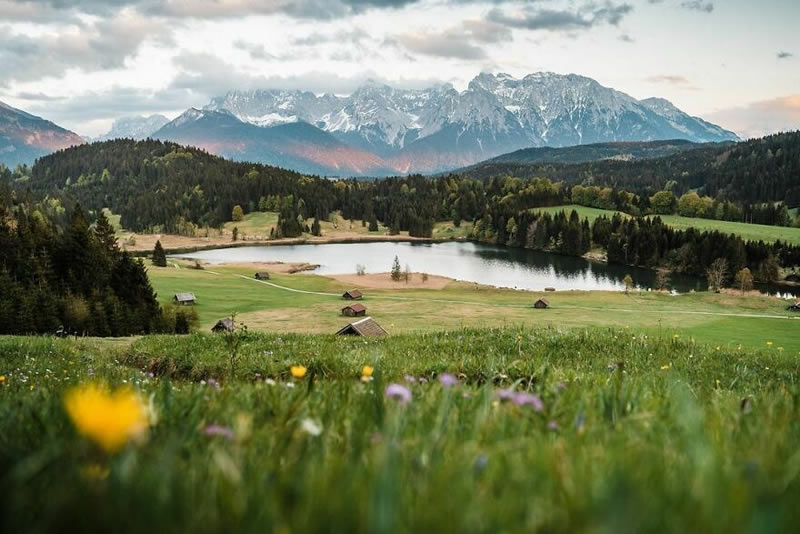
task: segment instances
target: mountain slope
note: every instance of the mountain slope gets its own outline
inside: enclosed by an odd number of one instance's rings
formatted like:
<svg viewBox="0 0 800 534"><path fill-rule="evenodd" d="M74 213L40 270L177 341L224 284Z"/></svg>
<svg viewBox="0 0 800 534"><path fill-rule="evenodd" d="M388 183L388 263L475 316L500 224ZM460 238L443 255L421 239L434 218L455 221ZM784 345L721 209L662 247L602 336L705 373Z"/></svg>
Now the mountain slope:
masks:
<svg viewBox="0 0 800 534"><path fill-rule="evenodd" d="M234 160L260 162L311 174L323 174L360 175L373 171L388 172L380 158L370 153L354 148L313 126L303 122L281 124L269 127L261 127L241 121L228 112L222 111L199 110L192 108L154 133L153 138L195 146Z"/></svg>
<svg viewBox="0 0 800 534"><path fill-rule="evenodd" d="M20 163L32 164L35 159L55 151L75 145L83 144L84 140L78 135L51 122L0 102L0 162L9 167L13 167Z"/></svg>
<svg viewBox="0 0 800 534"><path fill-rule="evenodd" d="M305 122L359 153L357 165L352 163L353 153L341 148L315 162L319 169L332 164L328 171L338 175L347 170L356 174L378 174L387 168L390 173L433 172L465 166L522 148L547 146L558 147L620 141L644 141L680 139L696 142L716 142L737 140L735 134L681 111L666 100L653 98L640 101L583 76L536 73L518 79L508 75L483 73L471 81L466 90L459 92L448 84L421 90L403 90L372 82L366 84L348 96L318 95L309 92L266 90L231 92L210 102L203 111L228 113L242 123L264 129ZM232 157L256 153L259 162L284 165L265 149L255 130L247 130L254 138L234 135L240 151L223 153ZM205 143L225 145L232 143L229 128L202 133ZM197 144L191 137L171 138L171 140ZM321 149L309 145L302 153L315 153Z"/></svg>
<svg viewBox="0 0 800 534"><path fill-rule="evenodd" d="M148 116L139 116L125 117L115 120L109 132L95 139L97 141L103 141L112 139L125 138L139 140L145 139L171 121L160 113Z"/></svg>

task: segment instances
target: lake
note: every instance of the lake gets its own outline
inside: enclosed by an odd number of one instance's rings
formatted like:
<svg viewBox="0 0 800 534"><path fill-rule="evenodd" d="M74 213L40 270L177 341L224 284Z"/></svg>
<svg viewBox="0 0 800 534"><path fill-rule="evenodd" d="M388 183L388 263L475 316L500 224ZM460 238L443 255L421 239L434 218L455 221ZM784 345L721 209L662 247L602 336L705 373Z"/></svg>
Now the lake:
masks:
<svg viewBox="0 0 800 534"><path fill-rule="evenodd" d="M624 276L630 273L636 286L645 289L652 288L655 280L655 272L646 269L601 263L578 258L530 250L459 241L438 243L392 242L313 244L278 246L261 246L215 249L175 255L179 258L194 259L210 263L251 262L275 262L320 264L314 274L355 274L357 264L364 265L368 273L390 272L395 255L399 258L402 268L408 265L413 272L444 276L459 280L501 287L541 291L548 286L560 290L624 290ZM693 276L671 275L670 287L677 291L706 290L706 281ZM765 286L758 288L770 294L791 293L793 288Z"/></svg>

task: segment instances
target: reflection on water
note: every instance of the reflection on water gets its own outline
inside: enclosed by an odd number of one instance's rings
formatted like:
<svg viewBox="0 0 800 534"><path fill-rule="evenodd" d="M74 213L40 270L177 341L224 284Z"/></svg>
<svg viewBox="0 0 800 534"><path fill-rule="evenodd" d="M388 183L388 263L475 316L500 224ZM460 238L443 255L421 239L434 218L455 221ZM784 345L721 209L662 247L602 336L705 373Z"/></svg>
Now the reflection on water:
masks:
<svg viewBox="0 0 800 534"><path fill-rule="evenodd" d="M403 268L407 265L414 271L449 277L459 280L502 287L539 290L550 287L560 290L623 290L625 274L630 274L637 287L646 289L654 286L655 272L645 269L593 262L584 259L528 250L464 242L428 243L367 243L245 247L202 251L178 255L176 257L196 259L211 263L238 262L306 262L320 265L315 274L346 274L355 272L357 263L364 265L367 272L388 272L391 268L394 257L398 257ZM679 292L707 289L706 282L698 277L671 275L670 287ZM775 294L779 289L771 286L761 286L762 291ZM790 293L792 289L780 288L782 292Z"/></svg>

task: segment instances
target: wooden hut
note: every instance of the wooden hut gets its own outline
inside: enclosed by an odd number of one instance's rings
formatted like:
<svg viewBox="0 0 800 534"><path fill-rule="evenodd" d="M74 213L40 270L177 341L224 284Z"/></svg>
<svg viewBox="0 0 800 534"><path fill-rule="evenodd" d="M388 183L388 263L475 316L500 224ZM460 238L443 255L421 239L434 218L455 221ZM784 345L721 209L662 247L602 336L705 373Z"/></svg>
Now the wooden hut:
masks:
<svg viewBox="0 0 800 534"><path fill-rule="evenodd" d="M361 300L363 296L363 295L360 290L355 289L354 290L350 290L345 292L342 296L345 300Z"/></svg>
<svg viewBox="0 0 800 534"><path fill-rule="evenodd" d="M388 335L388 332L382 328L379 324L370 317L366 317L359 321L351 323L338 331L335 335L344 335L370 337L375 337Z"/></svg>
<svg viewBox="0 0 800 534"><path fill-rule="evenodd" d="M218 321L212 328L212 333L217 333L234 332L236 328L234 321L230 318L223 318Z"/></svg>
<svg viewBox="0 0 800 534"><path fill-rule="evenodd" d="M194 294L190 292L186 292L184 293L175 293L173 300L176 304L187 306L185 305L193 305L197 302Z"/></svg>
<svg viewBox="0 0 800 534"><path fill-rule="evenodd" d="M546 287L545 290L545 292L555 292L556 290L555 288L551 287Z"/></svg>
<svg viewBox="0 0 800 534"><path fill-rule="evenodd" d="M256 273L255 274L255 279L258 280L270 280L270 274L267 272L258 272Z"/></svg>
<svg viewBox="0 0 800 534"><path fill-rule="evenodd" d="M550 304L548 300L543 298L540 298L534 303L533 307L537 309L546 309L550 307Z"/></svg>
<svg viewBox="0 0 800 534"><path fill-rule="evenodd" d="M356 304L351 304L345 307L341 310L342 315L350 317L362 317L366 315L367 308L363 304L355 303Z"/></svg>
<svg viewBox="0 0 800 534"><path fill-rule="evenodd" d="M800 302L796 302L788 306L787 310L796 312L800 312Z"/></svg>

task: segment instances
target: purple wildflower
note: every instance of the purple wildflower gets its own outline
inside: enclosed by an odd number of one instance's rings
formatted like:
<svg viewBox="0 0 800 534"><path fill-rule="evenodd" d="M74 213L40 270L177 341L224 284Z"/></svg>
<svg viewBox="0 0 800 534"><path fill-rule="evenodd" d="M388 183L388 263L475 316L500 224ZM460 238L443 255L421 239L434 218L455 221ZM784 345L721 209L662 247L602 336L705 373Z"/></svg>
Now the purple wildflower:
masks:
<svg viewBox="0 0 800 534"><path fill-rule="evenodd" d="M417 381L415 377L411 375L405 375L404 380L409 383L414 383Z"/></svg>
<svg viewBox="0 0 800 534"><path fill-rule="evenodd" d="M448 373L444 373L439 376L439 382L443 387L447 388L458 385L459 383L458 379L453 375Z"/></svg>
<svg viewBox="0 0 800 534"><path fill-rule="evenodd" d="M548 423L547 428L551 431L556 432L559 430L559 426L557 422L552 420Z"/></svg>
<svg viewBox="0 0 800 534"><path fill-rule="evenodd" d="M386 397L394 399L403 404L410 402L412 399L412 394L410 390L406 387L399 384L394 383L387 386L385 393Z"/></svg>
<svg viewBox="0 0 800 534"><path fill-rule="evenodd" d="M229 440L233 442L234 436L233 430L229 427L213 424L206 427L203 432L207 436L219 436L224 437Z"/></svg>
<svg viewBox="0 0 800 534"><path fill-rule="evenodd" d="M543 405L542 401L538 395L522 392L516 394L513 400L514 403L519 406L524 406L528 405L532 406L535 411L540 412L543 410Z"/></svg>
<svg viewBox="0 0 800 534"><path fill-rule="evenodd" d="M510 389L499 390L496 394L497 398L502 401L512 401L516 398L516 393Z"/></svg>
<svg viewBox="0 0 800 534"><path fill-rule="evenodd" d="M218 382L213 378L209 378L207 382L208 386L211 387L212 387L218 390L220 389L220 386Z"/></svg>

